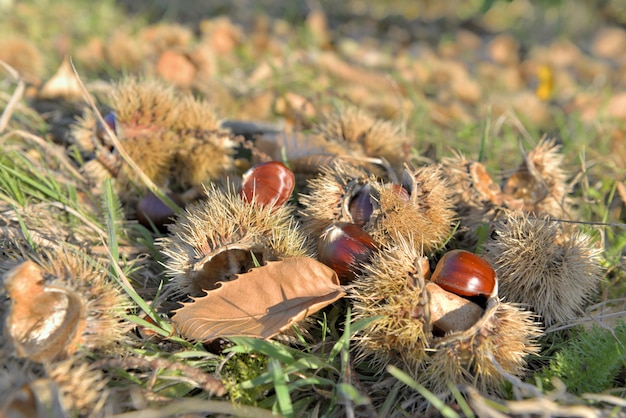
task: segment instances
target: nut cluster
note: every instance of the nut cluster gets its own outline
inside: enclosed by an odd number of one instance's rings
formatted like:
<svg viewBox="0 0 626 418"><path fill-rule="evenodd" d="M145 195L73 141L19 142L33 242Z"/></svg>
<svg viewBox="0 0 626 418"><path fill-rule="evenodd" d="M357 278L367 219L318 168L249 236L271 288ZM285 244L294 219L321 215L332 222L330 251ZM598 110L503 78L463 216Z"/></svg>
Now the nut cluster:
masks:
<svg viewBox="0 0 626 418"><path fill-rule="evenodd" d="M339 227L345 229L345 224L352 224L351 231L362 229L362 246L371 248L392 243L402 238L409 240L426 253L433 252L442 245L452 232L455 215L452 205L451 191L443 180L439 166L435 165L427 166L413 170L405 167L401 184L386 182L367 172L365 168L343 163L336 163L332 166L323 168L317 178L310 180L308 192L301 195L300 200L303 206L301 213L303 227L312 239L319 240L318 251L325 260L329 260L329 254L336 252L337 247L343 245L332 241L340 235L327 233ZM353 263L342 263L357 266L360 262L355 254Z"/></svg>
<svg viewBox="0 0 626 418"><path fill-rule="evenodd" d="M448 397L448 384L471 384L486 393L499 393L505 374L523 375L528 355L539 352L536 340L542 332L534 314L510 302L530 303L523 295L535 296L522 283L535 271L509 269L520 262L507 245L514 246L506 232L506 224L520 225L519 219L505 218L506 214L532 220L546 213L565 214L568 201L564 175L558 168L560 160L553 143L544 141L526 156L521 166L500 186L493 181L482 164L457 157L441 164L429 164L414 169L405 163L400 176L381 172L354 158L355 151L336 154L316 169L319 173L308 179L301 192L291 201L299 176L283 163L269 160L255 165L226 187L207 185L202 196L177 217L163 206L169 224L168 235L159 240L170 280L165 289L175 303L198 298L260 265L290 257L313 257L332 268L348 290L356 319L378 317L355 337L358 356L381 366L394 363L439 396ZM530 304L547 324L569 318L577 312L575 308L552 311L542 304ZM483 244L484 258L474 253L480 226L491 223L492 233ZM330 138L337 135L337 120L316 131ZM543 278L526 281L560 292L555 284ZM553 241L559 245L569 241L566 231ZM600 275L583 263L579 265L595 278ZM118 130L119 120L109 118L106 123ZM587 299L577 295L574 304L579 308ZM591 279L583 291L588 292L597 281ZM316 157L305 153L297 160ZM345 139L349 149L357 142ZM430 260L438 260L431 273ZM588 241L576 240L584 248ZM148 221L156 224L157 214ZM446 245L456 249L444 252Z"/></svg>
<svg viewBox="0 0 626 418"><path fill-rule="evenodd" d="M498 299L496 272L484 259L470 252L457 250L446 253L439 261L432 275L428 274L429 261L405 241L377 253L365 268L362 276L353 282L351 296L355 319L381 316L357 336L357 348L360 358L371 360L382 367L390 363L400 367L439 396L448 396L448 383L471 384L487 393L497 393L504 379L494 362L509 374L523 375L526 355L539 351L535 341L542 332L530 313Z"/></svg>
<svg viewBox="0 0 626 418"><path fill-rule="evenodd" d="M531 307L541 318L546 325L573 320L581 313L586 303L593 294L602 275L598 249L594 246L592 237L560 222L571 218L574 214L565 172L562 168L563 158L555 141L543 139L533 150L524 155L524 160L514 172L504 180L502 187L493 181L481 163L470 161L461 156L445 160L444 167L450 182L456 193L460 225L456 239L460 247L471 248L481 241L485 256L493 265L499 277L500 293L507 301ZM480 239L481 232L487 239Z"/></svg>
<svg viewBox="0 0 626 418"><path fill-rule="evenodd" d="M161 240L162 252L167 258L166 265L172 280L166 286L179 296L202 296L205 292L217 287L219 282L228 281L258 265L288 257L310 256L309 245L292 215L292 208L286 203L293 190L293 174L281 163L273 162L255 166L245 173L240 191L231 188L224 190L215 185L206 187L204 197L198 202L189 205L170 228L170 234Z"/></svg>
<svg viewBox="0 0 626 418"><path fill-rule="evenodd" d="M125 199L138 179L129 167L119 160L105 128L115 131L128 154L171 200L185 209L178 214L149 192L139 203L137 219L168 234L159 240L169 280L165 286L168 309L193 306L202 297L255 268L290 257L313 257L333 270L348 294L356 320L377 317L355 336L358 356L380 366L395 364L440 397L449 397L449 384L469 384L486 393L499 394L506 375L523 375L528 355L538 353L537 338L542 334L539 318L548 325L578 316L602 274L590 238L554 222L554 218L568 218L573 212L558 145L545 139L524 156L523 163L498 185L483 164L458 155L438 163L413 166L408 161L408 139L400 127L347 106L325 116L307 133L264 133L245 144L251 149L250 169L235 177L233 135L221 129L217 118L201 101L179 96L167 89L135 80L120 84L113 96L114 111L100 126L87 118L75 131L82 150L94 156L86 171L97 165L115 178L118 193ZM532 308L524 311L516 302ZM205 182L218 179L223 185ZM203 186L201 193L188 193Z"/></svg>

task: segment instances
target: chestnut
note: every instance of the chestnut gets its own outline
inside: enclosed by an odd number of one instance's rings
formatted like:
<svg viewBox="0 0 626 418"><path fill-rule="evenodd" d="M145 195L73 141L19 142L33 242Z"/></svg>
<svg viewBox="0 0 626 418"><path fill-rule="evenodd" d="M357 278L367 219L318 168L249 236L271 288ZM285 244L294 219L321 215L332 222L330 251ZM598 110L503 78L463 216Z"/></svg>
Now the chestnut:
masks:
<svg viewBox="0 0 626 418"><path fill-rule="evenodd" d="M295 177L292 171L283 163L276 161L264 162L252 167L243 174L242 181L241 195L245 202L254 202L262 207L271 206L281 206L290 198L295 186Z"/></svg>
<svg viewBox="0 0 626 418"><path fill-rule="evenodd" d="M430 280L438 285L442 288L457 295L467 297L482 296L491 297L496 286L496 273L492 266L480 256L465 250L452 250L443 255L439 261L432 275Z"/></svg>
<svg viewBox="0 0 626 418"><path fill-rule="evenodd" d="M117 132L116 125L117 125L116 120L116 116L114 112L109 112L103 119L107 126L115 133ZM96 126L96 136L101 140L106 137L106 130L99 120Z"/></svg>
<svg viewBox="0 0 626 418"><path fill-rule="evenodd" d="M164 202L153 193L149 191L139 202L137 206L137 219L144 227L151 229L153 224L160 232L167 232L167 225L172 223L176 213ZM177 194L169 192L165 194L175 203L179 206L182 207L184 203L181 197Z"/></svg>
<svg viewBox="0 0 626 418"><path fill-rule="evenodd" d="M371 187L366 184L357 191L348 204L348 210L352 219L352 222L360 226L364 225L369 221L373 211L373 206L370 193Z"/></svg>
<svg viewBox="0 0 626 418"><path fill-rule="evenodd" d="M346 284L354 280L362 263L367 262L372 254L376 249L376 244L368 233L359 226L353 223L341 222L336 222L327 228L323 233L318 243L318 260L324 264L332 268L337 274L341 284Z"/></svg>
<svg viewBox="0 0 626 418"><path fill-rule="evenodd" d="M393 192L407 202L410 201L410 196L409 192L406 188L399 184L389 184L391 185L386 185L393 190Z"/></svg>

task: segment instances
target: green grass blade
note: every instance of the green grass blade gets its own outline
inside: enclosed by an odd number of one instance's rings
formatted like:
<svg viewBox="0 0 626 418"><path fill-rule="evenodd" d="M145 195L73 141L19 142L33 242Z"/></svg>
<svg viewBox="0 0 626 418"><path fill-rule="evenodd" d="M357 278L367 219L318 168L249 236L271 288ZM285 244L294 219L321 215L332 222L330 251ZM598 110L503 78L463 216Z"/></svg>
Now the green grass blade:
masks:
<svg viewBox="0 0 626 418"><path fill-rule="evenodd" d="M466 418L473 418L475 417L474 413L462 394L460 392L456 385L449 381L448 387L458 404Z"/></svg>
<svg viewBox="0 0 626 418"><path fill-rule="evenodd" d="M387 366L387 371L398 380L415 390L423 397L446 418L459 418L459 415L431 392L422 385L417 382L407 374L393 365Z"/></svg>
<svg viewBox="0 0 626 418"><path fill-rule="evenodd" d="M36 249L36 246L28 229L22 217L19 212L14 208L17 219L21 230L29 245L31 249Z"/></svg>
<svg viewBox="0 0 626 418"><path fill-rule="evenodd" d="M114 193L110 179L107 179L103 185L103 197L105 209L106 223L108 234L108 247L112 258L111 263L117 263L119 259L119 251L116 227L115 227L118 222L119 207L117 198Z"/></svg>
<svg viewBox="0 0 626 418"><path fill-rule="evenodd" d="M281 368L279 361L273 358L269 361L269 370L272 376L279 408L284 416L289 418L294 417L294 411L288 386L286 377Z"/></svg>
<svg viewBox="0 0 626 418"><path fill-rule="evenodd" d="M245 352L253 351L264 354L283 363L283 364L288 365L294 363L296 360L286 347L276 343L259 339L248 337L232 337L228 339L238 345L224 351ZM237 346L241 347L238 350ZM242 347L245 350L241 350Z"/></svg>
<svg viewBox="0 0 626 418"><path fill-rule="evenodd" d="M340 396L344 398L349 400L356 405L367 405L371 403L370 399L357 390L353 385L346 383L338 383L337 386L337 390Z"/></svg>

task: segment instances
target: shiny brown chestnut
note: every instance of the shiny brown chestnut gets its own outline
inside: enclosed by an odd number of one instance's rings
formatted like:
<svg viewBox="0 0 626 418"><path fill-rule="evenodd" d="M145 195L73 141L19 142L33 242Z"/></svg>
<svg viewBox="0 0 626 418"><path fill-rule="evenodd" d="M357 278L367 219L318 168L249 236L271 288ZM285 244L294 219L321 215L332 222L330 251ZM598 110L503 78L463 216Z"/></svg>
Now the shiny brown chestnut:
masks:
<svg viewBox="0 0 626 418"><path fill-rule="evenodd" d="M282 163L277 161L263 162L252 167L243 174L242 181L241 195L245 202L254 202L262 207L271 206L281 206L290 198L295 186L295 177L292 171Z"/></svg>
<svg viewBox="0 0 626 418"><path fill-rule="evenodd" d="M492 266L486 261L476 254L463 250L453 250L446 253L439 261L432 275L430 280L438 285L442 288L457 295L466 297L483 296L490 297L493 293L496 286L496 273Z"/></svg>
<svg viewBox="0 0 626 418"><path fill-rule="evenodd" d="M362 263L367 262L372 254L376 249L376 244L368 233L359 226L353 223L337 222L327 228L322 235L318 243L318 260L324 264L332 268L337 274L342 285L353 281Z"/></svg>

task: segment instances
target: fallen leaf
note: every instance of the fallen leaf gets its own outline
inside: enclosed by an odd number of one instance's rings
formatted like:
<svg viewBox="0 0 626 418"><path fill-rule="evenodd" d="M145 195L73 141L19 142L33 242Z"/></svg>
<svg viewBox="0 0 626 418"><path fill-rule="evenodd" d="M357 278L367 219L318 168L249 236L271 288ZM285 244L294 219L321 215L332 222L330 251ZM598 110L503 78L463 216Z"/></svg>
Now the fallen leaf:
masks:
<svg viewBox="0 0 626 418"><path fill-rule="evenodd" d="M198 298L178 309L172 319L179 333L186 338L202 341L209 341L219 337L223 338L243 336L267 339L290 327L294 323L314 313L344 296L345 292L340 285L336 272L314 259L305 257L294 257L270 263L238 276L236 280L222 283L220 288L208 292L206 296Z"/></svg>
<svg viewBox="0 0 626 418"><path fill-rule="evenodd" d="M622 203L626 205L626 187L625 183L619 182L617 182L616 185L618 194L622 201Z"/></svg>
<svg viewBox="0 0 626 418"><path fill-rule="evenodd" d="M516 65L519 61L519 52L520 46L518 41L513 37L507 34L503 34L495 37L488 46L488 51L492 60L501 65Z"/></svg>
<svg viewBox="0 0 626 418"><path fill-rule="evenodd" d="M45 83L39 92L38 97L41 99L63 99L71 101L77 101L82 99L83 93L78 80L72 69L68 58L66 57L61 64L54 76Z"/></svg>
<svg viewBox="0 0 626 418"><path fill-rule="evenodd" d="M189 87L193 81L196 75L196 69L193 64L184 54L171 50L165 50L160 56L156 65L156 71L162 78L184 88Z"/></svg>
<svg viewBox="0 0 626 418"><path fill-rule="evenodd" d="M626 30L616 27L614 28L601 28L596 34L591 46L591 50L594 55L605 58L614 58L620 56L626 49Z"/></svg>
<svg viewBox="0 0 626 418"><path fill-rule="evenodd" d="M555 83L553 70L549 66L545 65L540 65L537 69L537 76L539 83L535 91L536 96L543 101L547 101L553 96Z"/></svg>
<svg viewBox="0 0 626 418"><path fill-rule="evenodd" d="M329 141L321 135L313 134L307 134L300 132L266 132L256 138L255 147L261 152L268 155L271 159L279 161L284 157L294 165L294 171L301 171L300 165L298 160L302 160L313 157L325 157L344 156L351 155L351 150L339 143L334 141ZM315 163L322 163L321 159Z"/></svg>

